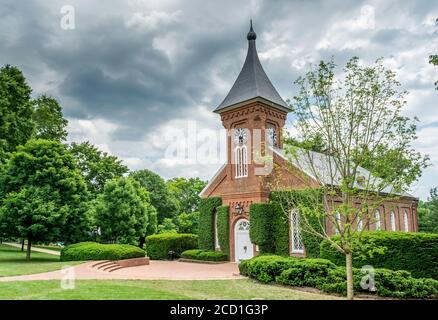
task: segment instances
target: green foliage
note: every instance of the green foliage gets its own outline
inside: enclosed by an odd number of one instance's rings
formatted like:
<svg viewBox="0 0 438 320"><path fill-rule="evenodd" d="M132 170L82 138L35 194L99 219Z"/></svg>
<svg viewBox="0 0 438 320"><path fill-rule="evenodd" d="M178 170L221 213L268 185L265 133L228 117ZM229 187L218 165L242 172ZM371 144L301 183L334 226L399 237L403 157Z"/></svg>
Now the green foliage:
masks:
<svg viewBox="0 0 438 320"><path fill-rule="evenodd" d="M198 233L199 213L200 212L193 212L187 213L183 212L176 217L176 223L177 229L179 233L187 233L196 234Z"/></svg>
<svg viewBox="0 0 438 320"><path fill-rule="evenodd" d="M434 234L378 231L378 232L364 232L353 256L353 267L359 267L366 265L371 265L376 268L382 268L394 270L406 270L412 273L414 277L421 277L438 279L438 235ZM339 265L345 264L345 257L330 245L328 241L324 240L321 244L321 257L327 259ZM380 247L384 248L384 254L380 254L376 253L370 256L368 244L370 244L374 247ZM334 235L333 239L339 242L339 237Z"/></svg>
<svg viewBox="0 0 438 320"><path fill-rule="evenodd" d="M199 249L191 249L193 250L189 250L182 252L181 256L182 258L198 260L207 261L227 261L228 259L228 255L222 252L215 251L211 251Z"/></svg>
<svg viewBox="0 0 438 320"><path fill-rule="evenodd" d="M173 251L175 256L175 257L179 257L183 251L192 249L196 249L198 245L198 236L190 234L165 233L161 234L153 235L146 237L145 247L147 254L150 258L154 260L167 259L168 257L169 251Z"/></svg>
<svg viewBox="0 0 438 320"><path fill-rule="evenodd" d="M127 177L123 177L110 180L105 184L103 192L98 196L95 209L97 226L100 227L102 240L130 244L138 244L147 233L149 223L154 220L149 217L156 214L155 208L150 203L148 192L134 179Z"/></svg>
<svg viewBox="0 0 438 320"><path fill-rule="evenodd" d="M61 261L74 261L97 260L118 260L136 258L145 257L145 251L135 246L118 244L101 244L93 242L83 242L79 243L73 244L62 249L60 257Z"/></svg>
<svg viewBox="0 0 438 320"><path fill-rule="evenodd" d="M0 68L0 153L15 151L15 148L19 145L23 145L31 138L34 128L34 123L32 119L33 109L31 98L31 89L21 71L17 68L9 65Z"/></svg>
<svg viewBox="0 0 438 320"><path fill-rule="evenodd" d="M86 202L89 198L85 183L77 168L73 158L64 145L56 141L38 140L30 140L23 146L19 146L16 152L12 153L2 172L0 179L0 192L3 196L1 214L1 219L8 227L10 236L14 236L31 239L33 241L59 240L69 243L87 238L90 230L90 220L86 213Z"/></svg>
<svg viewBox="0 0 438 320"><path fill-rule="evenodd" d="M346 294L346 270L325 259L283 257L270 255L261 255L240 263L239 268L242 275L248 276L262 282L275 282L279 284L300 287L313 287L331 293ZM383 269L374 269L375 290L363 289L360 283L368 273L362 273L360 269L353 269L353 274L354 292L361 293L376 294L380 296L403 298L436 298L438 295L438 281L424 278L418 279L411 277L410 273L406 271L394 271Z"/></svg>
<svg viewBox="0 0 438 320"><path fill-rule="evenodd" d="M199 210L199 206L201 199L199 194L203 189L207 183L197 178L174 178L166 182L170 192L177 200L179 204L179 210L182 212L189 213L194 212Z"/></svg>
<svg viewBox="0 0 438 320"><path fill-rule="evenodd" d="M165 218L173 219L177 215L179 211L178 202L176 198L171 194L164 180L157 174L149 170L144 170L132 171L129 176L139 182L142 187L149 191L151 204L156 208L158 217L158 223L161 224Z"/></svg>
<svg viewBox="0 0 438 320"><path fill-rule="evenodd" d="M216 212L216 208L222 204L222 199L219 197L209 197L201 200L199 210L200 214L199 219L198 233L199 237L199 248L207 250L215 250L214 235L214 213Z"/></svg>
<svg viewBox="0 0 438 320"><path fill-rule="evenodd" d="M178 233L178 228L173 219L169 218L164 218L164 219L161 224L158 225L158 233Z"/></svg>
<svg viewBox="0 0 438 320"><path fill-rule="evenodd" d="M35 105L33 114L32 118L35 124L35 130L34 134L35 138L40 139L52 140L59 141L65 141L67 137L67 133L66 128L68 122L63 116L62 109L58 102L54 98L43 95L35 100Z"/></svg>
<svg viewBox="0 0 438 320"><path fill-rule="evenodd" d="M229 216L229 206L220 206L216 208L217 216L217 228L220 251L228 257L229 257L230 253L230 244L229 237L230 233Z"/></svg>
<svg viewBox="0 0 438 320"><path fill-rule="evenodd" d="M78 143L73 142L70 146L69 149L71 153L74 157L81 172L87 184L89 189L95 197L102 191L106 182L111 179L121 177L128 172L128 169L117 157L109 155L105 152L101 151L90 143L87 140L86 142Z"/></svg>
<svg viewBox="0 0 438 320"><path fill-rule="evenodd" d="M434 233L438 233L438 191L437 187L430 189L430 196L427 202L420 201L417 210L418 215L419 231L421 232Z"/></svg>
<svg viewBox="0 0 438 320"><path fill-rule="evenodd" d="M274 228L274 221L272 211L271 212L272 205L259 203L255 203L250 205L250 222L251 220L250 236L251 242L259 246L260 253L273 253L275 250L275 245L273 232Z"/></svg>

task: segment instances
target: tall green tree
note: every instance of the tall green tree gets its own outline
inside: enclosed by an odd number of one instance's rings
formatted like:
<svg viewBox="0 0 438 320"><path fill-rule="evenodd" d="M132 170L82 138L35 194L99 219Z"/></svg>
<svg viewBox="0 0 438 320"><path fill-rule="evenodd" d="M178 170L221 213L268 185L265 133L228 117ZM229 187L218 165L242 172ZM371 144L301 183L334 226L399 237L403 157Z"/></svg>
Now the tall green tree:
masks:
<svg viewBox="0 0 438 320"><path fill-rule="evenodd" d="M422 232L434 233L438 233L438 188L436 186L430 190L430 195L427 201L425 202L420 201L417 211L419 220L419 231Z"/></svg>
<svg viewBox="0 0 438 320"><path fill-rule="evenodd" d="M17 146L25 144L28 139L32 136L34 128L34 123L32 118L33 112L33 104L31 98L31 89L21 71L14 66L6 65L0 69L0 156L4 157L6 152L13 152Z"/></svg>
<svg viewBox="0 0 438 320"><path fill-rule="evenodd" d="M158 224L162 224L165 218L169 218L171 219L175 218L179 211L178 201L172 194L169 190L164 180L157 174L149 170L145 169L132 172L128 175L139 182L141 186L145 188L149 192L151 204L156 208L158 216Z"/></svg>
<svg viewBox="0 0 438 320"><path fill-rule="evenodd" d="M291 147L286 150L294 164L302 167L302 181L307 183L309 188L314 188L317 181L323 195L324 207L331 210L321 210L321 199L319 195L314 197L309 196L305 205L298 204L301 217L302 231L329 241L338 251L345 255L348 298L353 299L353 286L352 257L360 243L361 235L368 225L375 222L374 211L386 201L398 199L403 192L408 191L412 176L407 172L400 172L398 177L391 174L378 178L380 172L386 171L390 172L397 167L399 160L396 156L383 157L378 164L378 170L371 169L371 174L364 173L363 169L370 161L370 154L374 155L379 149L409 156L416 153L413 146L416 136L416 122L402 115L402 110L406 103L406 92L401 90L394 72L384 67L381 59L371 66L360 66L358 58L352 58L345 67L342 74L335 78L335 63L321 61L318 67L296 81L300 90L293 103L296 120L295 124L300 140L311 141L317 136L321 137L327 154L318 156L306 149ZM291 208L296 208L297 204L290 192L279 193L289 205L284 207L284 212L289 218ZM334 241L327 233L322 221L331 223L338 234L340 241ZM421 166L422 159L421 155L410 158L412 164ZM282 190L281 180L272 187ZM315 218L320 221L321 225L314 225Z"/></svg>
<svg viewBox="0 0 438 320"><path fill-rule="evenodd" d="M115 156L109 155L105 152L103 152L89 142L88 141L80 143L71 143L69 150L74 157L81 172L88 186L88 188L95 196L102 191L106 182L107 181L114 178L121 177L128 172L128 168Z"/></svg>
<svg viewBox="0 0 438 320"><path fill-rule="evenodd" d="M180 212L190 213L198 210L199 204L201 200L199 194L205 186L206 182L198 178L190 178L188 179L180 177L182 178L177 178L171 179L167 181L167 185L170 191L178 201L179 205Z"/></svg>
<svg viewBox="0 0 438 320"><path fill-rule="evenodd" d="M33 120L35 124L35 138L41 139L61 141L65 141L67 137L67 133L66 129L68 122L63 116L62 109L56 99L43 95L34 101L35 108L34 106Z"/></svg>
<svg viewBox="0 0 438 320"><path fill-rule="evenodd" d="M96 221L101 233L101 237L103 241L131 244L141 244L145 236L151 228L156 230L156 219L152 216L156 215L155 209L150 203L149 195L146 189L140 186L138 182L131 178L127 177L123 177L110 180L106 183L103 192L97 197L96 217ZM151 225L155 222L155 226Z"/></svg>
<svg viewBox="0 0 438 320"><path fill-rule="evenodd" d="M88 194L86 185L77 167L73 158L64 145L56 141L40 140L30 140L23 146L19 146L16 151L12 153L0 177L0 221L7 225L10 235L28 239L28 255L29 259L32 242L36 241L59 240L67 242L71 242L82 239L87 236L89 226L84 205L88 199Z"/></svg>

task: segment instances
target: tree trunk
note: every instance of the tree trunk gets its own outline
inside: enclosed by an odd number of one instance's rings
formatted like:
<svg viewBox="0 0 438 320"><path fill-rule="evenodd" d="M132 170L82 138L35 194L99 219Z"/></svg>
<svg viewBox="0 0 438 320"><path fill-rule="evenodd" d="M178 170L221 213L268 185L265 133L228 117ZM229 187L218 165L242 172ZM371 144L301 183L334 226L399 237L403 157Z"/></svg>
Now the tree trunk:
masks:
<svg viewBox="0 0 438 320"><path fill-rule="evenodd" d="M21 251L24 252L25 239L23 238L21 242Z"/></svg>
<svg viewBox="0 0 438 320"><path fill-rule="evenodd" d="M352 300L353 300L354 293L353 288L353 279L352 260L352 253L350 252L348 253L346 253L346 266L347 286L347 299Z"/></svg>
<svg viewBox="0 0 438 320"><path fill-rule="evenodd" d="M29 261L31 257L31 239L29 238L27 243L27 247L26 260Z"/></svg>

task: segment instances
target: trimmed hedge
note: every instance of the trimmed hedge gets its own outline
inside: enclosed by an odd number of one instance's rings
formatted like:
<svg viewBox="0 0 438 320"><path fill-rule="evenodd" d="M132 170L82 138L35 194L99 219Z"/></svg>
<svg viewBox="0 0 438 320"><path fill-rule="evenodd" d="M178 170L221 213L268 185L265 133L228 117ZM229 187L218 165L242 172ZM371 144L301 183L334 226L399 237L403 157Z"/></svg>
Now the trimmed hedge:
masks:
<svg viewBox="0 0 438 320"><path fill-rule="evenodd" d="M333 293L346 294L346 277L345 268L339 267L326 259L300 258L262 255L242 262L239 266L241 274L245 275L263 282L275 282L282 285L314 287L329 293ZM376 294L382 296L401 298L434 298L438 297L438 281L433 279L427 279L423 278L419 279L413 278L409 272L405 271L395 271L384 269L374 269L375 291L370 291L361 287L360 283L365 275L360 270L355 268L353 271L354 277L354 289L356 293Z"/></svg>
<svg viewBox="0 0 438 320"><path fill-rule="evenodd" d="M431 278L438 279L438 234L415 233L399 232L376 231L363 233L361 240L362 245L357 248L356 255L353 254L353 266L359 268L365 265L370 265L376 268L382 268L394 270L405 270L410 272L413 277L422 278ZM339 265L345 265L345 257L335 249L331 247L330 243L326 240L321 243L320 253L321 258L325 258ZM384 248L384 254L374 253L372 257L367 257L364 261L358 257L366 256L367 247L372 246ZM339 241L339 237L334 235L333 239Z"/></svg>
<svg viewBox="0 0 438 320"><path fill-rule="evenodd" d="M145 257L145 251L135 246L123 244L103 244L92 242L83 242L70 245L61 250L60 261L74 261L97 260L118 260L134 258Z"/></svg>
<svg viewBox="0 0 438 320"><path fill-rule="evenodd" d="M199 242L199 248L207 250L215 250L214 235L214 215L217 207L221 206L223 200L219 197L211 197L209 198L205 198L201 200L199 208L200 215L199 216L199 226L198 230Z"/></svg>
<svg viewBox="0 0 438 320"><path fill-rule="evenodd" d="M216 208L217 216L217 227L219 243L221 252L223 252L228 258L230 254L229 239L230 230L229 223L229 206L220 206Z"/></svg>
<svg viewBox="0 0 438 320"><path fill-rule="evenodd" d="M225 253L217 251L210 251L199 249L194 249L192 250L188 250L183 252L181 255L182 258L198 260L207 261L227 261L228 257Z"/></svg>
<svg viewBox="0 0 438 320"><path fill-rule="evenodd" d="M181 253L187 250L197 248L198 242L198 236L191 234L164 233L163 233L146 237L145 242L145 246L147 254L152 260L168 259L169 251L173 251L175 257L179 257Z"/></svg>
<svg viewBox="0 0 438 320"><path fill-rule="evenodd" d="M250 205L250 224L251 222L250 231L250 236L251 242L259 246L260 253L270 253L274 252L275 245L274 241L273 232L274 227L273 225L272 206L268 204L262 203L255 203Z"/></svg>

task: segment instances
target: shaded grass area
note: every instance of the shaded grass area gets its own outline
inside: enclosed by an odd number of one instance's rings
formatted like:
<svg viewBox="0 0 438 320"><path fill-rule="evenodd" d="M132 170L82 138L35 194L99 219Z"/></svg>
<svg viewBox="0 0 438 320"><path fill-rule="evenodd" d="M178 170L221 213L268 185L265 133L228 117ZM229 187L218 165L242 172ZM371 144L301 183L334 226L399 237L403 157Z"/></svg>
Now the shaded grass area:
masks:
<svg viewBox="0 0 438 320"><path fill-rule="evenodd" d="M32 247L44 249L56 251L60 252L63 248L58 246L46 245L33 245Z"/></svg>
<svg viewBox="0 0 438 320"><path fill-rule="evenodd" d="M159 300L196 299L204 300L221 299L246 299L302 300L327 299L340 299L339 297L314 293L303 292L284 287L261 284L249 279L241 279L237 280L184 281L169 281L160 280L154 281L142 280L79 280L75 282L75 289L62 289L59 281L30 281L0 282L0 299L38 299L43 300L68 299L83 300L94 299L98 300L107 299L113 299L122 300L126 299Z"/></svg>
<svg viewBox="0 0 438 320"><path fill-rule="evenodd" d="M59 256L43 253L33 251L31 255L31 260L26 262L26 252L21 252L20 248L13 247L8 245L0 244L0 277L18 275L33 274L38 273L58 270L65 266L69 266L78 264L82 262L63 262L59 261Z"/></svg>

